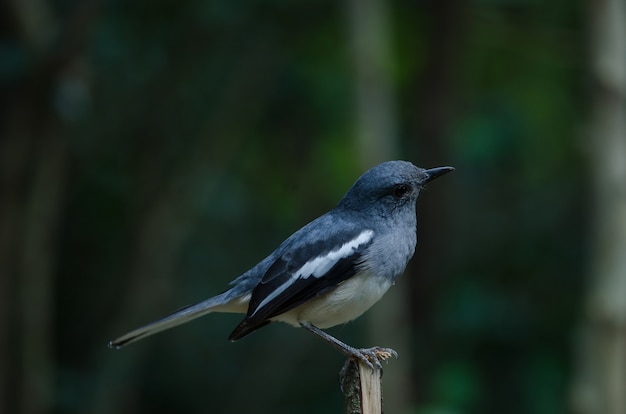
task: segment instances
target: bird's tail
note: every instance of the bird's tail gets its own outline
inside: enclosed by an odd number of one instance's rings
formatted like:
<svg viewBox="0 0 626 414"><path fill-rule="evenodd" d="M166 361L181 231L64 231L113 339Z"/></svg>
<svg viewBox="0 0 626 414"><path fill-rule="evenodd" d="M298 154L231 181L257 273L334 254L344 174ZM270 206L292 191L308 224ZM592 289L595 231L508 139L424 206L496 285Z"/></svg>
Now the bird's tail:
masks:
<svg viewBox="0 0 626 414"><path fill-rule="evenodd" d="M159 332L185 323L214 311L219 311L219 308L227 305L232 296L231 291L227 291L223 293L196 304L187 306L180 309L169 315L143 326L132 331L116 339L109 342L109 347L118 349L129 344Z"/></svg>

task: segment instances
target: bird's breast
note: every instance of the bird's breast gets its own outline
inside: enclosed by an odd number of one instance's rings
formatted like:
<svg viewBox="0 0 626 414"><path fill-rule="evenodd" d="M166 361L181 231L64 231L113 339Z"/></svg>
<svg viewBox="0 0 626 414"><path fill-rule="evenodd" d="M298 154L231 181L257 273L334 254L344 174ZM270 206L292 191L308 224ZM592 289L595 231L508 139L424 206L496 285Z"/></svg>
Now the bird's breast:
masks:
<svg viewBox="0 0 626 414"><path fill-rule="evenodd" d="M360 316L382 297L392 284L391 280L367 271L362 271L356 275L340 284L334 289L273 319L297 326L302 322L309 322L320 328L326 328L348 322Z"/></svg>

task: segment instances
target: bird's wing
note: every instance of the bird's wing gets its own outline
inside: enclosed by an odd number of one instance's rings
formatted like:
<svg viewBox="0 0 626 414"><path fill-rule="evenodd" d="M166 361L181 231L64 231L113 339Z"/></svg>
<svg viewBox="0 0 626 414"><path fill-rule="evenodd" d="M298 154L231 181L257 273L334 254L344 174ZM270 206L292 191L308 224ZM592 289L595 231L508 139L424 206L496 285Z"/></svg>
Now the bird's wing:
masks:
<svg viewBox="0 0 626 414"><path fill-rule="evenodd" d="M304 233L307 237L298 237L299 232L286 241L281 253L268 269L260 282L252 292L246 319L231 333L230 340L236 340L266 324L269 319L288 311L333 288L356 273L362 261L362 253L372 241L374 234L373 230L339 224L326 221L310 224Z"/></svg>

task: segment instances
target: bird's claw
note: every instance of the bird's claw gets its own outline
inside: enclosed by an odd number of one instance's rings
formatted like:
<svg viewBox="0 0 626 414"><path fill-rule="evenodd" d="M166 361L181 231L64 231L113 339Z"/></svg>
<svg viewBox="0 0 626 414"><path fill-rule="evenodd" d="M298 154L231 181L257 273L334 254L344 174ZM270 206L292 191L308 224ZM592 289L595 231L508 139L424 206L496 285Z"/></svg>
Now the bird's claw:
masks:
<svg viewBox="0 0 626 414"><path fill-rule="evenodd" d="M396 351L390 348L372 347L374 348L355 349L351 349L347 356L349 356L339 374L341 391L344 392L344 380L349 368L350 363L353 361L357 362L362 362L370 368L373 375L377 370L381 373L379 374L382 378L383 367L381 362L393 357L397 359L398 355Z"/></svg>
<svg viewBox="0 0 626 414"><path fill-rule="evenodd" d="M355 349L351 356L363 362L374 372L376 367L377 369L382 371L382 361L385 361L392 357L398 358L398 355L396 351L390 348L373 347L371 348Z"/></svg>

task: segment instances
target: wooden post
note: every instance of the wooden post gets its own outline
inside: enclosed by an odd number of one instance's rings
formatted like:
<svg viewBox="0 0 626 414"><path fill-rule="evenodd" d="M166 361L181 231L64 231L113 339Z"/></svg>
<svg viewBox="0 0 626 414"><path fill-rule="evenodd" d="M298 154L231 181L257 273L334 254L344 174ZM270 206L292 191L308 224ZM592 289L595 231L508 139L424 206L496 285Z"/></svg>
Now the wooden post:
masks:
<svg viewBox="0 0 626 414"><path fill-rule="evenodd" d="M383 414L382 384L382 369L377 367L374 363L373 368L362 361L349 357L344 366L340 374L342 391L344 394L344 410L346 414ZM386 351L377 353L381 360L389 358L392 354Z"/></svg>

